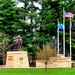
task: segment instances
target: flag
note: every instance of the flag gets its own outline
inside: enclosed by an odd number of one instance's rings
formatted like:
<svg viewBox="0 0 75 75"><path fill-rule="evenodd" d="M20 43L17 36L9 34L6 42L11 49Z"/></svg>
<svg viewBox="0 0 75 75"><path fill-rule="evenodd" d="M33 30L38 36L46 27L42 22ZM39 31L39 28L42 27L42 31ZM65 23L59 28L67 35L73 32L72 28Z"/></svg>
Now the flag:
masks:
<svg viewBox="0 0 75 75"><path fill-rule="evenodd" d="M70 27L75 28L75 22L72 22L72 26Z"/></svg>
<svg viewBox="0 0 75 75"><path fill-rule="evenodd" d="M70 12L65 12L65 17L69 18L73 18L74 15Z"/></svg>
<svg viewBox="0 0 75 75"><path fill-rule="evenodd" d="M64 29L64 25L61 23L59 23L59 30L63 30Z"/></svg>

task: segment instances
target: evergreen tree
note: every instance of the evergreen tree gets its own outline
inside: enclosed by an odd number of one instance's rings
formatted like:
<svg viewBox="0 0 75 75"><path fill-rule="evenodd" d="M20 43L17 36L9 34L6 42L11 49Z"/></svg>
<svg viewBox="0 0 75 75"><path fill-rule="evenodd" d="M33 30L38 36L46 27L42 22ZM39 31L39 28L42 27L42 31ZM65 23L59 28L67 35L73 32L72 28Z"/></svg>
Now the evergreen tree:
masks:
<svg viewBox="0 0 75 75"><path fill-rule="evenodd" d="M58 17L57 19L58 15L58 9L59 5L58 1L54 1L48 0L47 1L43 0L41 4L42 8L40 14L40 27L39 38L42 40L41 43L39 39L39 43L40 42L42 48L43 44L46 44L48 41L50 44L51 40L50 39L54 36L56 36L56 31L57 33L56 29L57 25L57 21Z"/></svg>
<svg viewBox="0 0 75 75"><path fill-rule="evenodd" d="M22 7L16 7L16 3L12 0L0 0L0 32L4 32L9 35L10 35L11 38L15 36L20 35L23 37L23 50L28 50L30 52L34 52L34 49L35 51L37 47L43 48L43 45L47 43L48 42L52 44L52 46L53 46L55 42L52 42L53 35L54 37L55 35L55 39L56 41L57 33L57 19L59 19L61 23L62 21L63 23L63 6L65 9L65 11L69 11L73 13L75 13L75 4L74 6L75 2L74 0L62 0L64 1L60 0L59 1L57 0L40 0L42 1L38 0L17 0L24 3L24 6ZM66 28L65 26L66 32L66 54L67 52L69 53L69 25L69 19L67 19L69 18L65 19L65 24ZM72 50L74 54L75 52L75 41L74 37L75 39L74 33L75 35L75 30L73 27L72 30ZM61 31L60 37L60 39L61 37L60 42L62 42L62 33ZM35 6L36 3L40 5L42 7L38 8L36 4ZM73 17L72 22L75 22L74 18ZM38 11L40 12L37 12Z"/></svg>
<svg viewBox="0 0 75 75"><path fill-rule="evenodd" d="M17 27L19 19L18 16L19 18L18 14L19 15L17 12L17 8L15 2L11 0L6 0L8 1L4 0L0 0L0 31L6 32L5 33L10 35L12 37L17 34L18 27Z"/></svg>
<svg viewBox="0 0 75 75"><path fill-rule="evenodd" d="M28 50L29 52L32 52L33 50L35 50L35 44L34 45L35 35L36 33L35 33L36 31L35 30L37 28L35 19L37 17L37 13L36 12L38 8L36 7L35 6L34 3L35 1L34 0L19 0L19 1L24 3L24 7L22 7L20 12L24 18L25 18L21 19L20 24L22 29L23 29L22 36L23 36L24 43L23 44L24 46L23 47L25 50ZM22 10L24 10L23 12L21 12ZM26 13L23 15L23 13ZM28 20L29 22L27 22ZM26 11L24 12L24 11Z"/></svg>

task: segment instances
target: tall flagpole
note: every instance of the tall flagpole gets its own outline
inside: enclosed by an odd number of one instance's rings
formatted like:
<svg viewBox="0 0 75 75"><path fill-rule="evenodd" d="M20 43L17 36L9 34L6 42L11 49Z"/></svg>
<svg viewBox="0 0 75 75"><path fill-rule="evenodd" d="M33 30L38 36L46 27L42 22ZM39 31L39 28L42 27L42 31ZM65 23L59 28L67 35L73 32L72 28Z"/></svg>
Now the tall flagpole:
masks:
<svg viewBox="0 0 75 75"><path fill-rule="evenodd" d="M65 11L63 6L63 52L65 58Z"/></svg>
<svg viewBox="0 0 75 75"><path fill-rule="evenodd" d="M57 52L59 56L59 19L57 22L57 40L58 40L57 44L58 50L57 48L58 51Z"/></svg>
<svg viewBox="0 0 75 75"><path fill-rule="evenodd" d="M71 17L70 19L70 59L71 57L72 52L71 54L72 51L71 48L71 26L72 22L71 24Z"/></svg>

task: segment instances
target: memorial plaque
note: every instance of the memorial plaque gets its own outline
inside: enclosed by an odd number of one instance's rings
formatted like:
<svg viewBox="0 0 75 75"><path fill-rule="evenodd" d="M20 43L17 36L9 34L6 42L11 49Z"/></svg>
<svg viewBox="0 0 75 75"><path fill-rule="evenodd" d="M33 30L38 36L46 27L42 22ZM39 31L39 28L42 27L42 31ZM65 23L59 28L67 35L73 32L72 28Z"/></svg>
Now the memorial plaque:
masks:
<svg viewBox="0 0 75 75"><path fill-rule="evenodd" d="M22 61L23 59L23 57L20 57L19 60Z"/></svg>
<svg viewBox="0 0 75 75"><path fill-rule="evenodd" d="M13 60L13 56L9 56L8 59L9 60Z"/></svg>

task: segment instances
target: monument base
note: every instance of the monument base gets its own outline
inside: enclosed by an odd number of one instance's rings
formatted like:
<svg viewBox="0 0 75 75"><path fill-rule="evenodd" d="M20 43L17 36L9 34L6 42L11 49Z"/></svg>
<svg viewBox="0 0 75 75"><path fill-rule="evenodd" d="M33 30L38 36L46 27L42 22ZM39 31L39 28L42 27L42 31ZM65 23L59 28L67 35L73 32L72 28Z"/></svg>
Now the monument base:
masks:
<svg viewBox="0 0 75 75"><path fill-rule="evenodd" d="M29 64L28 59L27 51L11 51L7 52L6 67L7 68L29 68Z"/></svg>
<svg viewBox="0 0 75 75"><path fill-rule="evenodd" d="M47 65L47 68L71 68L71 58L69 57L65 57L61 55L60 55L56 57L50 57L50 59ZM42 60L36 60L36 68L45 68L45 64L42 62L40 61Z"/></svg>

